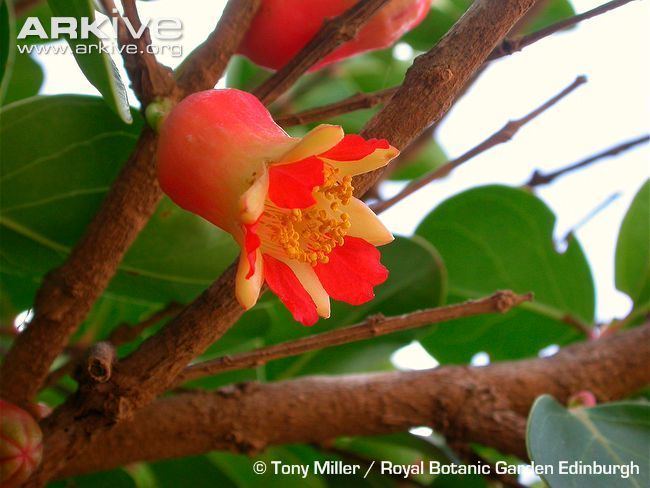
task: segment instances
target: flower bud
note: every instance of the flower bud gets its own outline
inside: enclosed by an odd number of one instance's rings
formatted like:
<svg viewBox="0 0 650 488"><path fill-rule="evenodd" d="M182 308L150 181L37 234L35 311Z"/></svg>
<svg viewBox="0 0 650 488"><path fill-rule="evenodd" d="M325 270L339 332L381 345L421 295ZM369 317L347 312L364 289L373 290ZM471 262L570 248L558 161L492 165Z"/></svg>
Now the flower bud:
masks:
<svg viewBox="0 0 650 488"><path fill-rule="evenodd" d="M297 54L314 36L321 28L326 20L339 16L355 4L357 0L262 0L262 4L251 24L250 28L238 51L257 64L272 69L279 69ZM339 47L321 61L315 68L316 69L363 52L386 48L392 45L405 33L419 24L429 11L431 0L392 0L380 8L360 30L355 38Z"/></svg>
<svg viewBox="0 0 650 488"><path fill-rule="evenodd" d="M28 479L41 462L42 456L42 433L36 421L25 411L15 405L0 399L0 487L5 488L11 488L19 486Z"/></svg>

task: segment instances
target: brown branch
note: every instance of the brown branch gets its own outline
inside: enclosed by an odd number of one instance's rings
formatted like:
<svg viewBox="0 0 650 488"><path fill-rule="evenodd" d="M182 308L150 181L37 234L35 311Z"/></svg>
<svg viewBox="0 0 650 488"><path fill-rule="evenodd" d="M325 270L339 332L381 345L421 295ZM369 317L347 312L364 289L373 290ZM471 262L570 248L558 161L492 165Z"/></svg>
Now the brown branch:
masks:
<svg viewBox="0 0 650 488"><path fill-rule="evenodd" d="M557 22L537 31L519 38L507 39L502 42L499 47L495 49L488 59L491 60L510 55L521 50L525 47L553 34L573 26L581 22L595 17L622 6L634 0L614 0L588 11Z"/></svg>
<svg viewBox="0 0 650 488"><path fill-rule="evenodd" d="M392 97L399 87L397 86L374 92L366 93L359 93L334 103L292 114L283 115L276 118L276 122L283 127L306 124L323 120L339 115L362 109L367 109L386 102ZM534 43L559 31L575 25L582 21L598 16L628 3L633 0L617 0L608 3L584 13L563 20L515 40L511 39L505 39L491 52L486 61L492 61L512 54Z"/></svg>
<svg viewBox="0 0 650 488"><path fill-rule="evenodd" d="M146 341L130 356L120 362L110 381L69 400L44 421L45 448L44 460L31 483L35 485L45 482L66 464L66 456L73 457L88 447L95 436L115 425L116 421L128 418L170 386L187 364L227 331L243 313L233 294L236 265L233 265L209 288L177 317ZM369 137L386 138L398 147L403 147L444 114L467 81L482 64L491 51L526 11L534 4L536 0L506 0L496 3L486 0L477 0L442 40L428 53L419 57L408 72L404 83L384 109L371 120L362 135ZM355 195L362 195L380 175L381 171L354 179Z"/></svg>
<svg viewBox="0 0 650 488"><path fill-rule="evenodd" d="M237 49L246 33L251 22L261 3L261 0L230 0L225 8L216 28L205 41L192 52L177 70L177 83L186 93L190 93L213 88L223 73L232 55Z"/></svg>
<svg viewBox="0 0 650 488"><path fill-rule="evenodd" d="M546 185L551 183L557 178L585 167L606 158L615 156L636 146L647 143L650 139L650 135L645 135L635 139L621 143L606 150L591 156L578 162L550 173L544 174L537 170L533 173L528 182L523 185L531 188Z"/></svg>
<svg viewBox="0 0 650 488"><path fill-rule="evenodd" d="M113 345L107 342L99 342L91 347L88 353L85 363L85 369L84 374L88 376L91 380L100 383L105 383L110 379L116 358L116 354Z"/></svg>
<svg viewBox="0 0 650 488"><path fill-rule="evenodd" d="M572 92L578 87L586 82L586 77L578 76L571 84L555 96L525 116L508 122L503 127L476 146L457 158L448 162L417 180L413 181L393 197L376 203L371 208L378 214L384 211L433 181L447 176L450 172L471 159L496 146L510 141L522 127L546 111Z"/></svg>
<svg viewBox="0 0 650 488"><path fill-rule="evenodd" d="M357 325L341 328L291 341L286 342L231 356L226 356L189 366L179 376L177 380L178 384L191 380L223 372L256 367L273 360L293 356L307 352L368 339L428 325L480 314L497 313L506 313L512 308L526 301L532 300L532 294L518 295L510 291L499 291L492 295L478 300L472 300L453 305L414 312L398 316L385 317L380 314L369 317Z"/></svg>
<svg viewBox="0 0 650 488"><path fill-rule="evenodd" d="M504 453L527 458L525 447L525 419L534 400L541 394L550 394L563 403L580 390L590 390L602 402L620 399L633 393L650 383L650 368L646 360L650 353L650 324L594 341L589 341L565 348L552 357L500 363L478 368L463 366L440 367L433 370L329 377L310 377L267 384L248 384L226 387L215 392L193 392L160 399L136 414L133 420L118 425L111 431L99 434L96 442L73 459L59 475L63 477L113 468L137 461L148 461L199 454L217 449L248 453L258 452L272 445L295 443L321 443L340 436L373 435L404 431L414 426L427 425L456 442L474 442L493 447Z"/></svg>
<svg viewBox="0 0 650 488"><path fill-rule="evenodd" d="M276 122L279 126L287 127L311 123L334 117L343 114L358 110L370 108L388 101L397 91L399 86L369 93L359 93L334 103L292 114L283 115L275 118Z"/></svg>
<svg viewBox="0 0 650 488"><path fill-rule="evenodd" d="M386 4L389 0L360 0L349 9L339 16L331 20L326 20L323 26L318 32L293 59L259 86L253 92L265 105L269 105L293 85L299 77L315 64L342 44L355 38L360 29L367 23L376 12Z"/></svg>
<svg viewBox="0 0 650 488"><path fill-rule="evenodd" d="M85 318L95 302L103 292L116 271L124 255L154 211L162 196L157 181L154 160L156 138L152 131L145 129L128 161L113 184L100 209L86 229L85 233L62 266L49 273L44 279L35 301L35 315L26 330L16 338L0 370L0 396L14 403L26 405L43 384L53 361L61 352L71 336ZM225 56L231 56L237 46L221 46ZM238 27L246 31L247 24L242 20ZM205 76L219 77L220 73L212 72ZM221 24L216 29L227 28Z"/></svg>

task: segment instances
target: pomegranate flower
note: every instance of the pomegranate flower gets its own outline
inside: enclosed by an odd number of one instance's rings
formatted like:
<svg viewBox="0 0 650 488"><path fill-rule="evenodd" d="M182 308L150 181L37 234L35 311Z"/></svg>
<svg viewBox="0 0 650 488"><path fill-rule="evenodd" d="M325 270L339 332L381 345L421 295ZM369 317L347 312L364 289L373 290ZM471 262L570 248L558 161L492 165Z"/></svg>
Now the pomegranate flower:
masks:
<svg viewBox="0 0 650 488"><path fill-rule="evenodd" d="M389 272L380 262L380 254L376 247L393 241L393 237L370 209L353 195L352 177L386 165L399 152L385 140L365 140L357 135L345 135L340 126L320 125L301 139L291 138L273 120L266 108L252 94L232 89L203 91L186 98L172 110L161 127L157 159L159 180L162 188L179 206L199 215L232 235L242 249L236 279L236 297L245 310L255 305L264 281L291 312L296 320L305 325L313 325L320 317L330 317L330 298L355 305L365 303L374 297L373 287L386 281Z"/></svg>

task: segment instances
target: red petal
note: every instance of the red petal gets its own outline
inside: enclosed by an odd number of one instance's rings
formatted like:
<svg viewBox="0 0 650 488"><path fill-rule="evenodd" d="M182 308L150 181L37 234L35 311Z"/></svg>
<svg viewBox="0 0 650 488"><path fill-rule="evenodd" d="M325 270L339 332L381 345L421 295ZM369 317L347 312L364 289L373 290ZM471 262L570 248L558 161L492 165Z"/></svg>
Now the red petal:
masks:
<svg viewBox="0 0 650 488"><path fill-rule="evenodd" d="M261 246L261 241L256 231L259 220L252 224L245 224L243 225L245 237L244 241L245 251L246 251L249 263L249 271L245 278L248 279L254 275L257 255L256 251Z"/></svg>
<svg viewBox="0 0 650 488"><path fill-rule="evenodd" d="M351 134L345 136L337 145L319 156L321 157L337 161L356 161L362 159L371 154L377 149L387 149L391 146L386 139L370 139L366 141L363 137L355 134Z"/></svg>
<svg viewBox="0 0 650 488"><path fill-rule="evenodd" d="M316 307L312 299L293 272L287 265L276 259L266 254L263 254L264 264L264 276L268 285L292 314L295 320L306 326L314 325L318 320L318 316Z"/></svg>
<svg viewBox="0 0 650 488"><path fill-rule="evenodd" d="M333 298L354 305L359 305L371 300L374 296L373 287L382 283L388 278L388 271L380 262L380 252L372 245L360 238L347 236L344 245L333 249L329 256L329 262L325 264L318 264L314 269L325 290Z"/></svg>
<svg viewBox="0 0 650 488"><path fill-rule="evenodd" d="M322 185L324 181L324 161L312 156L289 164L272 165L269 169L269 198L277 207L291 209L303 209L314 205L316 201L313 195L314 187Z"/></svg>

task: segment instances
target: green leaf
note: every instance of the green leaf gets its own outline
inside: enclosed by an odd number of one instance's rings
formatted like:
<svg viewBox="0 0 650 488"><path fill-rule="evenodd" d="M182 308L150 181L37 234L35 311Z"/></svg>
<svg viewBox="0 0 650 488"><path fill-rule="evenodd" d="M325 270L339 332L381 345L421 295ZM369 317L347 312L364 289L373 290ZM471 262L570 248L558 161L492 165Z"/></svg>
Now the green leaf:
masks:
<svg viewBox="0 0 650 488"><path fill-rule="evenodd" d="M419 178L446 163L448 159L445 153L438 143L432 138L423 148L419 150L415 156L404 162L400 162L398 168L389 176L393 180L411 180Z"/></svg>
<svg viewBox="0 0 650 488"><path fill-rule="evenodd" d="M317 323L314 327L307 328L295 323L281 304L267 310L274 318L267 337L267 343L276 343L355 324L376 313L381 313L387 316L396 315L439 305L444 302L446 293L445 271L437 252L427 243L405 238L399 238L394 242L381 248L382 262L391 271L388 280L375 289L376 297L365 305L354 307L333 301L331 318ZM268 379L285 378L308 374L331 374L392 369L390 354L398 348L426 334L426 327L389 335L359 342L307 353L300 356L271 362L266 367Z"/></svg>
<svg viewBox="0 0 650 488"><path fill-rule="evenodd" d="M562 254L555 250L553 242L554 214L542 201L526 191L502 186L485 186L466 191L447 200L429 214L416 230L416 234L426 239L438 249L447 268L449 279L450 301L456 302L491 294L496 290L509 289L519 293L535 292L534 303L524 304L504 315L496 314L477 316L438 326L422 343L439 360L445 362L466 362L478 351L487 351L493 360L518 358L534 355L542 348L550 344L563 344L578 338L578 332L561 320L567 315L591 324L594 316L594 286L587 260L578 242L574 238Z"/></svg>
<svg viewBox="0 0 650 488"><path fill-rule="evenodd" d="M3 101L11 74L13 63L13 59L15 55L15 42L14 19L12 6L8 0L0 0L0 103Z"/></svg>
<svg viewBox="0 0 650 488"><path fill-rule="evenodd" d="M634 302L635 308L646 307L650 306L650 180L647 180L635 196L622 222L618 237L615 260L615 279L616 287L628 295Z"/></svg>
<svg viewBox="0 0 650 488"><path fill-rule="evenodd" d="M102 95L107 104L117 113L124 122L131 123L133 119L131 113L127 93L118 71L109 54L99 51L103 41L93 34L89 33L88 39L73 39L66 35L66 39L72 50L77 63L88 80ZM90 22L96 17L92 0L47 0L52 12L56 16L75 17L80 24L82 18L88 18Z"/></svg>
<svg viewBox="0 0 650 488"><path fill-rule="evenodd" d="M8 122L0 128L0 143L6 156L0 172L3 189L0 199L1 252L2 284L18 310L30 307L38 284L45 273L63 261L99 207L106 192L133 148L143 122L138 118L132 126L125 125L97 97L57 96L30 99L4 108L0 114ZM133 306L127 316L141 315L171 301L184 303L192 299L214 280L236 255L237 247L227 234L196 216L184 211L165 199L127 254L104 297L115 305L127 303ZM121 319L120 315L108 313L102 331L108 330Z"/></svg>
<svg viewBox="0 0 650 488"><path fill-rule="evenodd" d="M27 54L16 53L11 74L2 104L7 105L10 103L37 95L44 81L44 74L40 64Z"/></svg>
<svg viewBox="0 0 650 488"><path fill-rule="evenodd" d="M538 398L533 405L528 421L527 432L527 446L530 457L538 466L553 466L553 473L547 472L542 476L551 487L570 486L580 488L650 487L650 405L642 403L623 402L599 405L591 408L579 408L567 410L547 394ZM629 478L624 478L619 474L560 474L561 463L571 466L591 466L595 464L603 467L620 466L629 468L633 462L638 468L638 474L630 474Z"/></svg>

